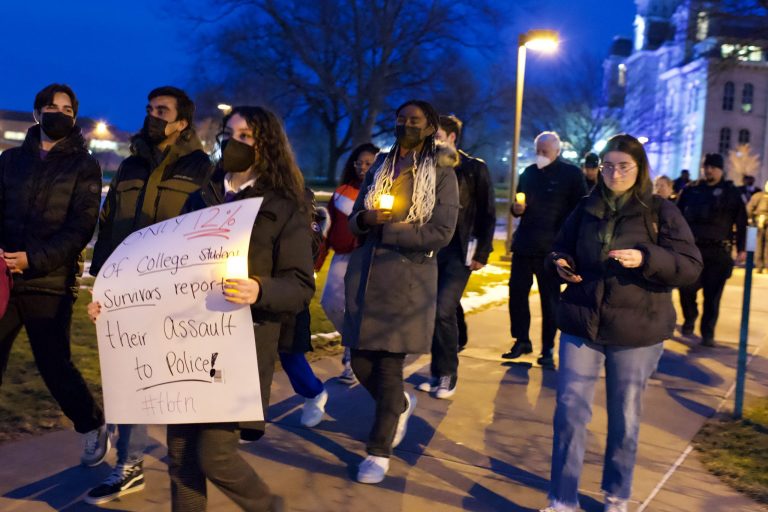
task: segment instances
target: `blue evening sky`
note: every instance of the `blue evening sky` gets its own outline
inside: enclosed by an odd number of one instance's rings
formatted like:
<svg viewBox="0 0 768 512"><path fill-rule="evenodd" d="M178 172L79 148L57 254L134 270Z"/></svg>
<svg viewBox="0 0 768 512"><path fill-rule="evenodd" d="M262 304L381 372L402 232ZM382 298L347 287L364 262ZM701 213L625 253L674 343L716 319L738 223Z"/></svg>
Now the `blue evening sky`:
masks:
<svg viewBox="0 0 768 512"><path fill-rule="evenodd" d="M80 97L82 115L106 120L124 130L133 131L139 128L143 118L147 92L155 86L169 84L185 87L189 82L190 72L195 56L189 43L195 33L184 30L172 12L173 4L157 0L103 0L99 1L23 0L3 3L0 19L0 42L3 49L2 76L0 80L0 109L31 110L34 93L47 84L56 81L70 84ZM600 58L606 55L615 34L631 36L635 7L633 0L498 0L500 6L510 13L508 24L509 44L500 43L499 58L514 58L514 34L533 28L551 28L561 31L562 52L570 48L583 48ZM544 72L552 63L532 56L528 63L528 73Z"/></svg>

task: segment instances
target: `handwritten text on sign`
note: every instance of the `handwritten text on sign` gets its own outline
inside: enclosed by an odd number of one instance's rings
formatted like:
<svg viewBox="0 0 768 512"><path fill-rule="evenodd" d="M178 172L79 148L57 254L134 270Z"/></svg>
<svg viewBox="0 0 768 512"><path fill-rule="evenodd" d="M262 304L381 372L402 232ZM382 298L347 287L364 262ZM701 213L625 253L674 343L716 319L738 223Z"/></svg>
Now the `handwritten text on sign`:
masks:
<svg viewBox="0 0 768 512"><path fill-rule="evenodd" d="M106 418L108 422L121 424L223 422L263 419L253 326L249 307L227 303L222 294L225 280L227 276L227 260L247 258L251 231L262 200L254 198L209 208L170 219L132 233L116 248L102 268L95 282L93 296L103 307L96 325L98 339Z"/></svg>

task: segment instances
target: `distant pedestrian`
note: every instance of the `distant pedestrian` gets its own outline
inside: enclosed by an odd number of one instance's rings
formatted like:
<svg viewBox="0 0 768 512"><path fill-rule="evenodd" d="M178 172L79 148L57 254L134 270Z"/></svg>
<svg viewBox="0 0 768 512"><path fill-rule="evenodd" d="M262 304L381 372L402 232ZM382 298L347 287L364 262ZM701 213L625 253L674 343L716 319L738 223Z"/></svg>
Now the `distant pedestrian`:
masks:
<svg viewBox="0 0 768 512"><path fill-rule="evenodd" d="M408 421L416 404L416 398L404 392L403 369L406 354L429 353L434 330L438 274L435 252L448 244L454 234L459 206L458 187L454 169L458 156L448 148L436 149L434 138L439 125L438 113L425 101L410 100L396 110L396 143L388 154L380 155L373 167L366 175L349 220L351 231L361 238L361 245L352 252L345 279L346 299L343 343L352 349L352 367L357 378L376 402L376 414L367 445L368 455L358 468L357 481L364 483L379 483L386 477L393 448L399 444L405 435Z"/></svg>
<svg viewBox="0 0 768 512"><path fill-rule="evenodd" d="M437 253L438 276L436 316L434 334L432 338L430 380L416 387L421 391L435 393L435 398L448 399L455 393L458 379L459 330L457 312L462 295L472 272L482 269L486 265L491 252L495 225L495 209L494 194L489 171L485 162L456 149L462 133L462 122L454 115L440 116L440 126L436 134L436 140L454 151L458 151L459 159L454 169L458 181L460 205L456 229L449 244Z"/></svg>
<svg viewBox="0 0 768 512"><path fill-rule="evenodd" d="M659 175L653 182L653 193L665 199L674 201L677 198L674 194L674 189L673 182L668 176L664 175Z"/></svg>
<svg viewBox="0 0 768 512"><path fill-rule="evenodd" d="M98 235L89 272L96 277L110 254L134 231L179 215L189 196L207 180L212 170L210 161L194 128L195 105L185 92L173 86L163 86L149 92L143 128L131 140L131 155L121 163L113 179L101 210ZM91 504L106 503L126 494L142 490L145 486L143 463L148 437L146 425L125 425L117 425L117 461L113 472L99 485L90 490L84 499Z"/></svg>
<svg viewBox="0 0 768 512"><path fill-rule="evenodd" d="M755 177L751 175L745 175L743 178L743 182L742 186L739 186L738 189L745 204L749 202L751 198L754 193L760 190L755 184Z"/></svg>
<svg viewBox="0 0 768 512"><path fill-rule="evenodd" d="M682 190L690 183L690 173L688 169L684 169L680 172L680 176L674 180L673 184L674 192L679 195Z"/></svg>
<svg viewBox="0 0 768 512"><path fill-rule="evenodd" d="M599 156L594 153L588 153L585 157L581 168L584 175L587 186L587 190L590 191L597 185L597 176L599 172L598 168L599 164Z"/></svg>
<svg viewBox="0 0 768 512"><path fill-rule="evenodd" d="M747 206L747 212L750 225L757 227L757 246L754 255L754 265L758 273L764 273L768 264L768 241L766 235L766 230L768 227L768 182L767 180L763 189L753 194Z"/></svg>
<svg viewBox="0 0 768 512"><path fill-rule="evenodd" d="M684 336L692 335L695 322L699 314L697 303L697 291L703 289L704 301L700 324L701 342L702 346L713 346L715 342L715 328L719 313L720 300L727 280L731 276L734 263L731 253L735 241L738 262L742 263L746 260L745 241L747 217L746 209L738 190L731 181L725 179L723 157L715 152L705 155L702 167L703 178L687 186L680 195L678 205L693 232L696 243L702 254L704 267L699 279L695 282L680 288L679 293L684 319L681 331Z"/></svg>
<svg viewBox="0 0 768 512"><path fill-rule="evenodd" d="M642 144L633 137L624 134L611 137L602 153L601 175L595 188L570 215L559 233L549 260L567 286L558 305L558 326L562 331L552 454L548 512L574 512L579 510L578 492L587 441L587 426L591 418L595 386L604 369L608 422L601 489L605 495L605 512L627 512L630 497L637 449L644 388L663 351L662 341L672 335L675 325L675 312L671 297L671 288L693 283L701 270L701 257L692 235L679 210L670 202L652 196L648 160Z"/></svg>
<svg viewBox="0 0 768 512"><path fill-rule="evenodd" d="M555 132L543 132L535 138L536 163L526 168L520 177L516 192L525 196L511 205L511 214L520 218L520 223L515 232L511 247L512 257L509 285L509 311L512 336L515 340L511 350L501 356L506 359L516 359L533 351L529 332L531 319L529 304L529 296L535 275L537 281L542 313L541 351L537 363L546 368L554 368L553 350L557 328L555 314L560 292L559 284L554 276L545 269L545 257L550 252L555 236L569 214L587 192L586 182L580 169L560 159L561 145L559 137Z"/></svg>
<svg viewBox="0 0 768 512"><path fill-rule="evenodd" d="M34 98L33 115L36 123L29 129L21 146L3 151L0 155L0 255L14 278L6 313L0 320L0 383L7 367L12 345L23 326L26 331L37 368L48 389L78 433L84 434L84 449L80 461L87 466L97 466L106 457L110 444L103 413L71 359L71 339L70 334L73 306L78 294L83 261L82 254L93 233L98 217L102 179L100 165L89 153L80 128L77 124L78 100L71 88L62 84L51 84L42 89ZM28 403L27 407L39 407L37 403Z"/></svg>
<svg viewBox="0 0 768 512"><path fill-rule="evenodd" d="M373 164L379 151L378 147L371 143L365 143L358 146L352 151L343 168L340 185L334 192L328 204L330 227L327 239L327 247L334 252L326 277L326 281L320 302L327 317L343 338L343 328L345 305L344 279L352 251L357 247L357 239L349 227L349 215L360 191L360 187L366 174ZM344 354L342 358L343 370L338 380L346 384L354 384L356 380L351 365L351 352L349 347L344 347Z"/></svg>

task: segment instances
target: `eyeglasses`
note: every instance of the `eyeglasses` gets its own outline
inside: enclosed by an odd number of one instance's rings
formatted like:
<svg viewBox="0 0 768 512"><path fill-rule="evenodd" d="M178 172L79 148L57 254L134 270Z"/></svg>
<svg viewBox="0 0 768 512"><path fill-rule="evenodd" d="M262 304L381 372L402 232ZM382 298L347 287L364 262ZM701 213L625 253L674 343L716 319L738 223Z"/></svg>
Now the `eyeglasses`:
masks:
<svg viewBox="0 0 768 512"><path fill-rule="evenodd" d="M599 166L599 170L602 172L606 172L612 174L618 171L621 174L626 174L637 167L636 165L629 163L623 162L617 165L609 163L604 163Z"/></svg>

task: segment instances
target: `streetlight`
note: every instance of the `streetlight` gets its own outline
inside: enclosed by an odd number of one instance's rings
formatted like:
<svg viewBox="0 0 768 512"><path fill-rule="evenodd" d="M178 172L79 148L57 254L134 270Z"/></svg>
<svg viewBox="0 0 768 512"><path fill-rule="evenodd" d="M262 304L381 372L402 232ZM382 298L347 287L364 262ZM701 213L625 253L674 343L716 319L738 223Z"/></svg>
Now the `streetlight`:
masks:
<svg viewBox="0 0 768 512"><path fill-rule="evenodd" d="M221 110L224 115L228 114L232 109L232 106L228 104L222 103L221 103L217 105L217 109Z"/></svg>
<svg viewBox="0 0 768 512"><path fill-rule="evenodd" d="M509 194L509 206L510 210L507 215L507 253L509 257L513 230L513 218L511 212L511 207L514 201L518 178L517 168L520 134L526 54L526 49L548 53L552 53L558 48L559 38L557 31L544 29L535 29L519 35L516 86L516 97L514 131L511 160Z"/></svg>
<svg viewBox="0 0 768 512"><path fill-rule="evenodd" d="M96 136L99 137L105 137L109 135L109 132L107 123L103 121L98 121L100 122L97 122L93 131Z"/></svg>

